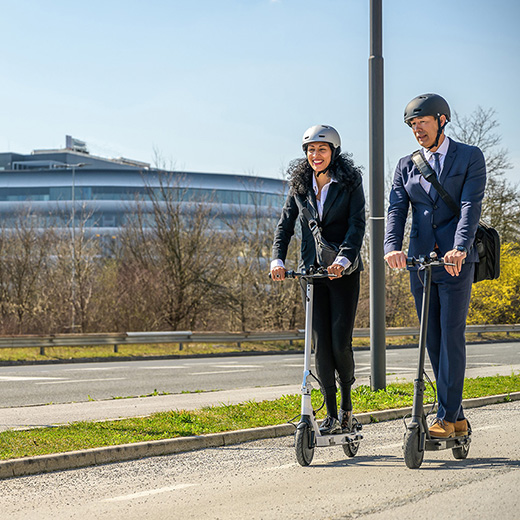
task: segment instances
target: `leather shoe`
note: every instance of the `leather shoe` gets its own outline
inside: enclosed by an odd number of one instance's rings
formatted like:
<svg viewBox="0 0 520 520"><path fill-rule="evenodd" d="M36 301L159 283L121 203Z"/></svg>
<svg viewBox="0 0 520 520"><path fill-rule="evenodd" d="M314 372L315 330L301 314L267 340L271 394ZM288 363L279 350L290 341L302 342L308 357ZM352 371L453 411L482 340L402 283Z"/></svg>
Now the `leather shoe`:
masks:
<svg viewBox="0 0 520 520"><path fill-rule="evenodd" d="M449 422L442 419L436 418L432 425L429 429L430 436L434 438L450 438L455 436L455 423Z"/></svg>
<svg viewBox="0 0 520 520"><path fill-rule="evenodd" d="M340 410L339 415L339 422L341 426L342 430L343 433L347 433L352 431L352 411L348 411Z"/></svg>
<svg viewBox="0 0 520 520"><path fill-rule="evenodd" d="M329 435L333 434L342 433L342 430L339 422L337 418L334 418L328 415L327 415L325 419L322 423L319 429L322 436L323 435Z"/></svg>
<svg viewBox="0 0 520 520"><path fill-rule="evenodd" d="M464 436L468 435L468 423L466 419L462 419L455 422L454 425L455 435L458 436Z"/></svg>

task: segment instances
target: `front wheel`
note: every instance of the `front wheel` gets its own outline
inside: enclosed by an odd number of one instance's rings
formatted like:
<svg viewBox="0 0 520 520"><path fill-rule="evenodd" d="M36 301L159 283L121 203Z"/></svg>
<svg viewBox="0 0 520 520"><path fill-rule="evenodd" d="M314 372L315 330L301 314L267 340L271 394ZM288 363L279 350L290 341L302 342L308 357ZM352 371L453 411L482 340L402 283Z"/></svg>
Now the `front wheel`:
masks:
<svg viewBox="0 0 520 520"><path fill-rule="evenodd" d="M302 466L308 466L311 462L313 458L314 452L314 447L311 440L312 430L308 424L300 424L296 430L295 439L295 443L296 455L298 463Z"/></svg>
<svg viewBox="0 0 520 520"><path fill-rule="evenodd" d="M404 456L405 462L407 467L411 469L416 469L420 467L423 461L424 451L420 451L420 432L419 428L414 428L407 431L405 435L403 448L404 452Z"/></svg>

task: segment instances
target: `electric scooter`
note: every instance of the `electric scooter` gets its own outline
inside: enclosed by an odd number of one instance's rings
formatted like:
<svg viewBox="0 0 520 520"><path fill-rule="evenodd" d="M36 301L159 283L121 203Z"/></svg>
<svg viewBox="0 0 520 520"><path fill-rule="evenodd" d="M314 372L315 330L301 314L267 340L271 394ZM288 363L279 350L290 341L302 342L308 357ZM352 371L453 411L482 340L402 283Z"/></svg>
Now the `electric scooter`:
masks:
<svg viewBox="0 0 520 520"><path fill-rule="evenodd" d="M423 399L425 390L424 371L426 348L426 342L429 311L432 268L452 264L444 263L443 259L439 259L436 253L432 252L428 255L417 258L411 257L407 259L407 266L417 266L419 270L425 272L421 317L419 344L419 356L417 374L414 383L414 391L411 421L406 426L403 445L404 459L407 467L411 469L418 469L422 464L425 451L437 451L451 448L455 459L465 459L468 455L471 439L471 428L468 420L468 434L444 439L431 437L427 425Z"/></svg>
<svg viewBox="0 0 520 520"><path fill-rule="evenodd" d="M330 276L325 268L317 268L302 272L286 271L286 278L300 278L306 282L305 329L304 358L303 380L301 388L301 412L295 435L295 445L297 462L302 466L308 466L312 461L316 447L326 447L338 445L342 446L345 454L349 457L354 457L357 453L362 436L360 433L362 426L354 416L352 420L352 431L336 434L322 435L311 403L312 379L320 383L311 371L313 303L314 280L320 278L326 278Z"/></svg>

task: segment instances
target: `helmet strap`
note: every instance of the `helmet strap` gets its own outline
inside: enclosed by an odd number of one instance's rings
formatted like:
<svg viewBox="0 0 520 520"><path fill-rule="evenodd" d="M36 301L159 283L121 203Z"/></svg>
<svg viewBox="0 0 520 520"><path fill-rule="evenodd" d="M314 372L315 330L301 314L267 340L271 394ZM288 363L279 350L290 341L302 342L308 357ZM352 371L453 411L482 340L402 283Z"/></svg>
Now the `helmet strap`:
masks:
<svg viewBox="0 0 520 520"><path fill-rule="evenodd" d="M428 150L430 150L437 147L441 135L447 123L447 119L446 122L442 125L441 126L440 119L440 115L436 117L438 123L438 127L437 134L434 144L432 146L428 147Z"/></svg>

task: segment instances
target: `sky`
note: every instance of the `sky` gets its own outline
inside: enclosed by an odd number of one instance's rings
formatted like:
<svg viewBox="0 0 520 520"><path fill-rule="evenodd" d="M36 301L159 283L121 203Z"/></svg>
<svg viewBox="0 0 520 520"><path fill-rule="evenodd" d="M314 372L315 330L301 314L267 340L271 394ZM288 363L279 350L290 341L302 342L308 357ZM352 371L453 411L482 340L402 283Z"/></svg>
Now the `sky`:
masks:
<svg viewBox="0 0 520 520"><path fill-rule="evenodd" d="M302 156L301 139L305 129L316 124L332 124L341 134L343 151L351 152L356 163L364 167L365 183L368 187L369 130L368 77L370 0L90 0L78 3L68 0L0 0L2 17L0 65L2 70L0 116L0 152L30 153L34 149L65 148L65 134L86 142L90 153L104 157L125 157L177 170L234 173L281 178L290 160ZM392 171L399 158L419 147L402 118L405 105L415 96L428 92L440 93L460 116L468 116L478 107L495 110L503 145L514 168L507 175L512 182L520 181L520 61L519 0L439 0L430 3L411 0L383 0L383 43L385 99L385 170Z"/></svg>

